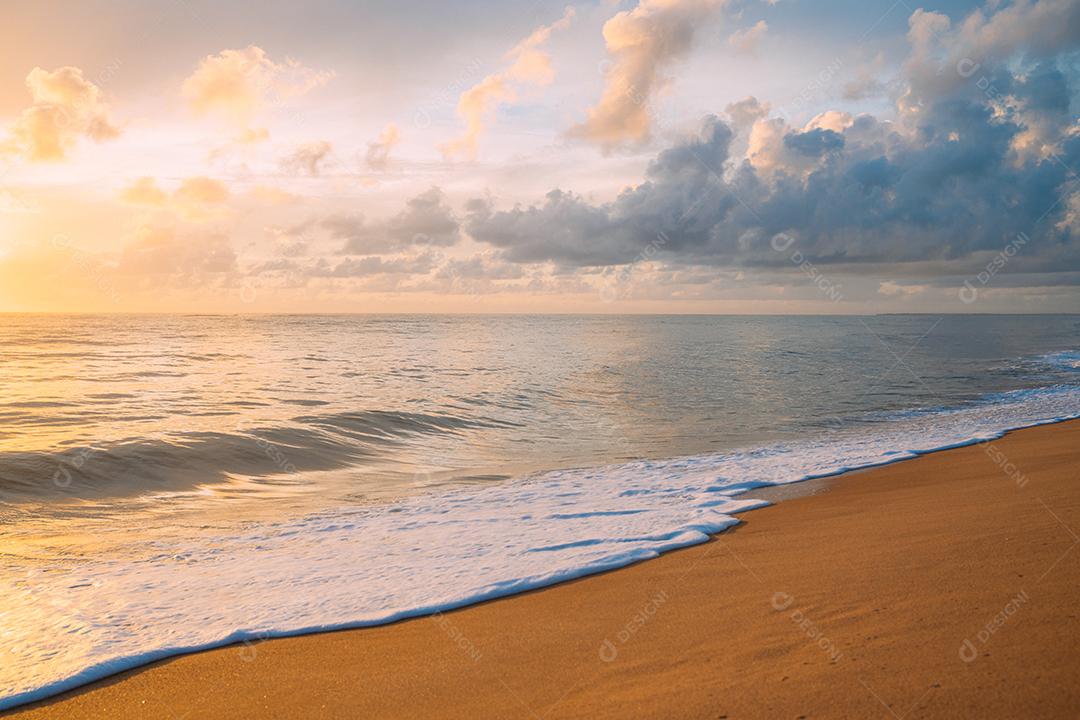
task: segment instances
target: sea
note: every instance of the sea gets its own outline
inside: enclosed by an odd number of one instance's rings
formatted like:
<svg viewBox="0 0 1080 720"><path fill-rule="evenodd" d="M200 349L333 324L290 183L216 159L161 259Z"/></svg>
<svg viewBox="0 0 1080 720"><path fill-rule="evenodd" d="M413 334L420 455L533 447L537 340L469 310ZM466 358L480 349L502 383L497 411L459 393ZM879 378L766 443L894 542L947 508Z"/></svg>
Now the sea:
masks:
<svg viewBox="0 0 1080 720"><path fill-rule="evenodd" d="M0 315L0 709L35 700L168 656L234 643L242 650L271 637L377 624L434 613L614 568L703 541L766 504L754 491L910 458L933 450L992 440L1009 430L1080 417L1080 315L698 316L390 315L264 316L134 315Z"/></svg>

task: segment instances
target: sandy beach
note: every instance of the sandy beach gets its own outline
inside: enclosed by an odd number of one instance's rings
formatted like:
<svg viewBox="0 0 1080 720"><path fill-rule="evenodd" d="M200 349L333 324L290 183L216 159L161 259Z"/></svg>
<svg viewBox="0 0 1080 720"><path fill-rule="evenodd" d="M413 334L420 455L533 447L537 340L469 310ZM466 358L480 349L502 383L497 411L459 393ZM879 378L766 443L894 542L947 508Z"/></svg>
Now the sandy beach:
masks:
<svg viewBox="0 0 1080 720"><path fill-rule="evenodd" d="M803 485L810 492L743 515L743 524L709 542L624 569L449 613L371 629L337 632L223 648L161 662L10 713L15 718L489 718L565 718L1076 717L1080 712L1080 629L1076 592L1080 578L1080 420L1014 432L993 443L943 451L896 464Z"/></svg>

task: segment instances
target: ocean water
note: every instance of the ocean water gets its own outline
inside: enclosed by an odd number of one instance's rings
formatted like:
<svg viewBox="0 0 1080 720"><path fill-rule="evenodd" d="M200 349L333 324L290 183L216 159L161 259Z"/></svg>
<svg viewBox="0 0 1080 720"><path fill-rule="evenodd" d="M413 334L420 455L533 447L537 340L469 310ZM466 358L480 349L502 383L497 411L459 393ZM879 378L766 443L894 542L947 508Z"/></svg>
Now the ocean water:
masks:
<svg viewBox="0 0 1080 720"><path fill-rule="evenodd" d="M696 542L739 521L736 514L760 506L755 489L908 458L918 453L995 437L1007 430L1080 416L1080 316L882 316L878 317L434 316L15 316L0 318L0 709L177 652L320 629L376 624L496 597L619 566Z"/></svg>

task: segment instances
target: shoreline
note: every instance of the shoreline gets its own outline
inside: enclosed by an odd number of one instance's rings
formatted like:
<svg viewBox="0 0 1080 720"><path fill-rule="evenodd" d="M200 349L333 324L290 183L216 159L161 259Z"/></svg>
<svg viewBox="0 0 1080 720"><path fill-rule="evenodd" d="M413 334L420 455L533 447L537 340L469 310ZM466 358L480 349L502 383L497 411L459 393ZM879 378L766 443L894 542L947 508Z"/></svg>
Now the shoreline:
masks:
<svg viewBox="0 0 1080 720"><path fill-rule="evenodd" d="M760 534L762 525L776 525L770 519L778 514L788 522L798 519L793 508L827 504L823 497L835 498L835 490L857 488L870 476L878 477L896 474L903 476L919 475L908 470L894 470L898 468L907 468L931 459L936 463L957 464L956 454L975 455L974 460L990 461L978 448L982 441L973 441L957 447L924 453L916 457L771 488L753 490L746 494L755 498L768 499L777 493L787 494L782 504L760 509L745 518L740 514L741 523L704 543L681 548L677 552L669 551L647 563L638 562L615 570L608 570L538 589L469 605L461 609L398 621L390 624L351 630L334 630L324 633L298 635L288 638L251 642L175 656L120 673L28 705L22 705L5 712L4 717L67 717L66 711L73 717L96 717L93 708L105 697L122 699L131 697L130 685L160 682L152 678L168 673L171 677L178 667L203 664L220 665L222 656L230 656L235 665L238 656L251 655L251 660L240 657L244 666L284 645L315 646L340 643L329 639L355 635L361 644L367 636L389 634L412 635L417 625L435 625L442 635L442 641L451 640L450 645L470 647L483 655L479 645L471 639L476 634L459 629L458 624L471 614L480 615L504 612L497 609L518 603L529 604L536 602L533 598L547 597L551 594L580 593L591 585L626 585L611 579L627 574L639 574L659 563L681 563L689 553L714 554L717 546L737 545L744 542L738 538L749 533ZM1007 432L1002 439L991 440L988 444L1025 444L1015 438L1062 436L1070 438L1074 448L1080 446L1080 420L1063 420ZM695 567L700 558L686 572L687 580L699 581ZM617 642L621 636L617 632L614 639L606 638L619 655ZM654 594L652 602L662 597L659 605L666 605L671 598ZM219 707L214 716L250 717L242 713L222 715ZM605 646L602 642L594 653L603 662L602 652ZM593 587L588 594L607 593L605 588ZM1028 444L1055 443L1047 440L1031 440ZM783 605L786 600L777 600L774 594L772 604ZM350 710L351 706L346 703L337 710ZM1077 451L1073 451L1072 464L1076 465ZM767 513L771 522L759 522ZM552 618L540 616L540 622L549 622ZM366 712L378 715L378 709L370 708ZM1077 670L1077 662L1074 658L1072 669ZM113 718L127 716L110 714ZM819 636L829 638L823 631ZM973 460L969 457L964 460L969 463ZM869 480L866 484L879 484ZM637 630L629 634L636 637ZM148 701L144 696L140 704ZM426 654L422 648L417 653ZM788 593L779 589L777 593ZM901 487L892 490L905 490Z"/></svg>

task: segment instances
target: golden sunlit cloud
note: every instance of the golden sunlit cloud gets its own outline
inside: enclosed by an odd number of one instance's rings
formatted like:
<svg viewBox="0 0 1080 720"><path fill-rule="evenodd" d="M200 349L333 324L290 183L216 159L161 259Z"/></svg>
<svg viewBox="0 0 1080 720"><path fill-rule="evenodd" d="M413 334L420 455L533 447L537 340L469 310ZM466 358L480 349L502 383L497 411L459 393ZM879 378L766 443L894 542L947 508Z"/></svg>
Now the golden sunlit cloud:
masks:
<svg viewBox="0 0 1080 720"><path fill-rule="evenodd" d="M169 208L187 220L201 222L220 212L231 195L227 186L220 181L205 177L196 177L185 179L171 195L162 190L152 177L141 177L120 193L120 200L130 204Z"/></svg>
<svg viewBox="0 0 1080 720"><path fill-rule="evenodd" d="M552 24L538 28L509 52L506 57L515 61L504 74L508 79L519 82L542 86L551 84L554 80L555 74L551 64L551 58L548 53L540 49L549 39L554 31L567 28L577 13L572 7L567 7L562 18Z"/></svg>
<svg viewBox="0 0 1080 720"><path fill-rule="evenodd" d="M814 131L825 131L840 134L853 125L855 120L851 113L833 110L822 112L815 116L801 128L792 127L782 118L766 117L767 106L761 105L752 97L734 106L729 106L728 110L738 112L755 107L761 110L750 126L746 159L764 178L773 178L778 171L790 177L804 176L818 166L821 157L794 150L785 139L791 132L808 133Z"/></svg>
<svg viewBox="0 0 1080 720"><path fill-rule="evenodd" d="M259 142L270 137L267 128L253 127L264 111L324 85L333 77L333 72L311 70L290 57L282 63L276 63L268 57L264 50L255 45L241 50L227 49L215 55L205 57L193 74L184 81L181 92L196 115L217 117L238 129L237 141L243 143Z"/></svg>
<svg viewBox="0 0 1080 720"><path fill-rule="evenodd" d="M227 188L222 182L206 177L194 177L184 181L174 194L175 201L206 205L223 203L229 198L229 192Z"/></svg>
<svg viewBox="0 0 1080 720"><path fill-rule="evenodd" d="M457 106L457 113L465 122L466 130L463 136L438 146L445 157L463 156L471 160L476 157L478 141L485 128L488 118L498 104L513 101L518 96L512 83L520 85L546 86L552 83L555 75L551 63L550 55L541 49L554 31L567 28L577 13L572 7L567 7L562 18L552 24L539 27L507 53L506 59L513 61L505 71L488 76L462 93Z"/></svg>
<svg viewBox="0 0 1080 720"><path fill-rule="evenodd" d="M783 139L788 129L786 123L780 118L763 118L759 119L752 125L749 138L749 145L746 156L752 166L758 171L768 176L773 172L783 166L785 154Z"/></svg>
<svg viewBox="0 0 1080 720"><path fill-rule="evenodd" d="M588 110L585 122L573 128L569 134L598 143L608 150L624 143L642 143L650 137L652 122L650 106L653 97L665 82L660 72L665 66L687 54L691 48L695 29L725 0L641 0L633 10L620 12L604 24L603 35L612 63L606 74L604 91L598 104Z"/></svg>
<svg viewBox="0 0 1080 720"><path fill-rule="evenodd" d="M768 31L768 25L764 20L760 20L751 27L736 31L729 36L728 43L733 49L740 53L751 54L755 53L759 44Z"/></svg>
<svg viewBox="0 0 1080 720"><path fill-rule="evenodd" d="M401 138L398 127L393 123L388 123L376 142L369 143L365 159L367 166L374 170L385 170L389 164L389 155L392 149L399 143Z"/></svg>
<svg viewBox="0 0 1080 720"><path fill-rule="evenodd" d="M172 201L177 210L187 219L198 222L203 221L223 210L223 206L230 197L230 193L227 187L222 182L206 177L193 177L185 180L173 194Z"/></svg>
<svg viewBox="0 0 1080 720"><path fill-rule="evenodd" d="M459 138L439 146L439 150L448 158L459 155L472 159L476 157L478 140L485 127L485 121L498 102L509 102L515 98L515 94L507 85L503 76L496 73L485 78L479 83L462 93L457 106L457 113L466 122L466 133Z"/></svg>
<svg viewBox="0 0 1080 720"><path fill-rule="evenodd" d="M809 121L803 129L804 132L815 129L820 129L829 130L840 133L852 126L854 122L854 118L851 113L834 110L829 110L817 115Z"/></svg>
<svg viewBox="0 0 1080 720"><path fill-rule="evenodd" d="M130 204L162 206L168 201L168 195L158 187L155 180L150 177L141 177L130 186L121 192L121 200Z"/></svg>
<svg viewBox="0 0 1080 720"><path fill-rule="evenodd" d="M234 138L235 143L243 145L248 144L253 144L265 141L269 139L269 130L266 128L247 128Z"/></svg>
<svg viewBox="0 0 1080 720"><path fill-rule="evenodd" d="M33 104L23 112L10 129L9 137L0 144L0 154L18 154L33 162L59 161L64 159L80 138L84 137L100 142L117 137L121 133L109 120L108 107L99 88L84 78L80 69L68 66L49 72L37 66L27 75L26 82Z"/></svg>

